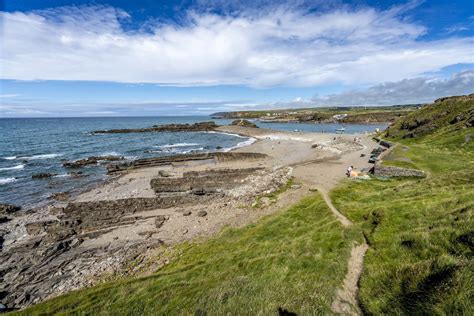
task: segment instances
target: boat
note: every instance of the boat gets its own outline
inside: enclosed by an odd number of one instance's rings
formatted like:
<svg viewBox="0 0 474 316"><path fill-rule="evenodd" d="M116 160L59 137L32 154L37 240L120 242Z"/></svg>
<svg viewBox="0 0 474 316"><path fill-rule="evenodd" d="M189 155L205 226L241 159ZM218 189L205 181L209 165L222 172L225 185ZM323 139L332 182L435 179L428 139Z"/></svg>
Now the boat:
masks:
<svg viewBox="0 0 474 316"><path fill-rule="evenodd" d="M339 128L337 128L336 131L336 133L341 133L345 132L345 128L343 127Z"/></svg>

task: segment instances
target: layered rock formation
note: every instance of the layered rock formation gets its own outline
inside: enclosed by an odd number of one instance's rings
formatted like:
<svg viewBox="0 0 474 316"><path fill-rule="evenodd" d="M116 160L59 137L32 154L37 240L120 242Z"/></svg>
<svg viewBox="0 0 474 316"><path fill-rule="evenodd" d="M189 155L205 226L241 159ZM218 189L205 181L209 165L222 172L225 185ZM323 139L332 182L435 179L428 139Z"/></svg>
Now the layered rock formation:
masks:
<svg viewBox="0 0 474 316"><path fill-rule="evenodd" d="M186 132L209 131L214 131L218 126L214 121L210 121L208 122L202 122L191 124L179 124L159 125L155 125L152 127L145 128L123 129L101 130L92 132L95 134L128 133L158 132Z"/></svg>

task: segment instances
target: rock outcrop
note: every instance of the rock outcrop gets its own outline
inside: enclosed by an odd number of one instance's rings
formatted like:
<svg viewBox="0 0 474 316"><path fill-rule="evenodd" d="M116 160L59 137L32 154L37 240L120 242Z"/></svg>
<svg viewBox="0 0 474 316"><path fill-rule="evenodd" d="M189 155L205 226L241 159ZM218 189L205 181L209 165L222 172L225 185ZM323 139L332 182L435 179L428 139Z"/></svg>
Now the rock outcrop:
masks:
<svg viewBox="0 0 474 316"><path fill-rule="evenodd" d="M186 132L209 131L214 131L218 126L213 120L208 122L202 122L191 124L179 124L159 125L155 125L152 127L145 128L123 129L102 130L94 131L93 134L105 134L128 133L132 133L155 132Z"/></svg>
<svg viewBox="0 0 474 316"><path fill-rule="evenodd" d="M112 156L92 156L87 158L79 160L73 161L67 161L63 162L63 166L69 168L78 168L83 167L89 165L95 165L99 163L99 162L108 161L117 161L124 160L124 157Z"/></svg>
<svg viewBox="0 0 474 316"><path fill-rule="evenodd" d="M14 205L10 204L0 204L0 214L12 214L17 212L21 210L21 207L19 206Z"/></svg>
<svg viewBox="0 0 474 316"><path fill-rule="evenodd" d="M140 159L128 162L117 164L111 164L107 166L108 173L111 173L135 169L147 167L170 165L177 162L197 161L202 160L209 160L213 159L220 162L226 161L249 160L255 160L267 158L267 155L259 153L235 152L212 152L210 153L205 153L183 154L179 155Z"/></svg>
<svg viewBox="0 0 474 316"><path fill-rule="evenodd" d="M251 122L247 120L241 119L237 119L239 120L234 120L230 125L236 126L247 127L254 128L258 128L258 126L254 123Z"/></svg>

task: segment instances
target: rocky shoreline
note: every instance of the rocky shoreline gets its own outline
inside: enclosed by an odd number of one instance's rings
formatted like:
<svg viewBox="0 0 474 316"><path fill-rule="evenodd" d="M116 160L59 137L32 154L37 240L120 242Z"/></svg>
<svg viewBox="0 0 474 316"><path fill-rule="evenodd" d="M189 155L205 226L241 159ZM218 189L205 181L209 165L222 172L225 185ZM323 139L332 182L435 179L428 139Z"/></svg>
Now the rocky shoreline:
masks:
<svg viewBox="0 0 474 316"><path fill-rule="evenodd" d="M158 162L151 159L147 165L142 161L127 166L119 171L127 172L131 169L166 167L178 161L189 168L196 161L213 160L205 164L218 169L187 171L177 174L162 171L151 177L150 188L156 193L152 196L91 201L84 202L68 199L67 195L61 196L62 200L47 207L33 210L23 210L14 206L4 205L1 209L2 216L5 220L0 228L1 243L0 262L0 273L2 280L0 287L0 302L10 308L21 308L59 294L93 284L104 274L126 274L129 268L127 264L133 260L143 260L148 252L161 248L166 241L159 237L160 231L173 221L178 223L185 217L198 222L220 214L212 214L223 205L237 207L237 204L251 204L257 195L269 190L276 190L287 181L288 171L275 171L256 167L232 169L225 168L229 162L252 163L267 158L262 154L238 153L210 153L156 158ZM198 228L195 234L181 224L174 224L179 227L173 230L174 237L165 244L187 239L202 232ZM123 229L128 230L132 227L141 227L133 239L116 237L110 238L109 234ZM245 185L250 180L257 186L249 187ZM201 209L193 210L197 205ZM218 226L224 224L219 221Z"/></svg>
<svg viewBox="0 0 474 316"><path fill-rule="evenodd" d="M101 130L95 131L91 133L95 134L107 134L130 133L134 133L157 132L187 132L210 131L214 131L218 126L215 122L212 121L208 122L202 122L191 124L177 124L159 125L155 125L151 127L145 128L123 129Z"/></svg>
<svg viewBox="0 0 474 316"><path fill-rule="evenodd" d="M252 145L229 152L200 153L126 161L112 159L108 161L107 170L114 178L74 197L65 192L53 197L55 202L46 207L28 210L7 206L2 209L0 225L0 302L9 308L22 308L70 291L95 284L104 278L141 273L152 273L170 260L165 253L173 245L200 237L212 236L228 225L242 226L279 209L266 197L285 186L294 174L302 181L323 181L324 185L334 183L344 176L345 166L335 167L334 163L345 157L362 160L357 152L367 147L354 143L352 137L342 138L336 135L311 133L303 134L279 132L251 127L239 121L232 126L218 127L216 131L248 136L257 139ZM284 203L291 203L310 192L300 185L294 185ZM84 160L85 165L104 161L100 156ZM316 140L321 146L312 147ZM305 166L316 162L311 168Z"/></svg>

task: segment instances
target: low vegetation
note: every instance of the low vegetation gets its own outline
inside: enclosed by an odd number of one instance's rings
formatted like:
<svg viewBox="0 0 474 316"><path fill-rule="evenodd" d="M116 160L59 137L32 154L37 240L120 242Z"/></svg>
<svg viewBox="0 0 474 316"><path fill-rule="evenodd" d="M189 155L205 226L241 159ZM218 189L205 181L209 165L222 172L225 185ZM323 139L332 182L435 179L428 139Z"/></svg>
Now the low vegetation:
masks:
<svg viewBox="0 0 474 316"><path fill-rule="evenodd" d="M72 313L121 315L126 314L138 315L149 314L195 314L199 315L246 314L276 314L279 308L300 314L329 314L334 294L344 278L351 246L354 241L362 237L356 230L344 229L334 217L318 193L289 209L263 219L257 223L240 229L228 229L216 238L200 243L189 243L178 247L176 259L153 275L143 278L118 281L71 293L45 302L25 310L24 314Z"/></svg>

